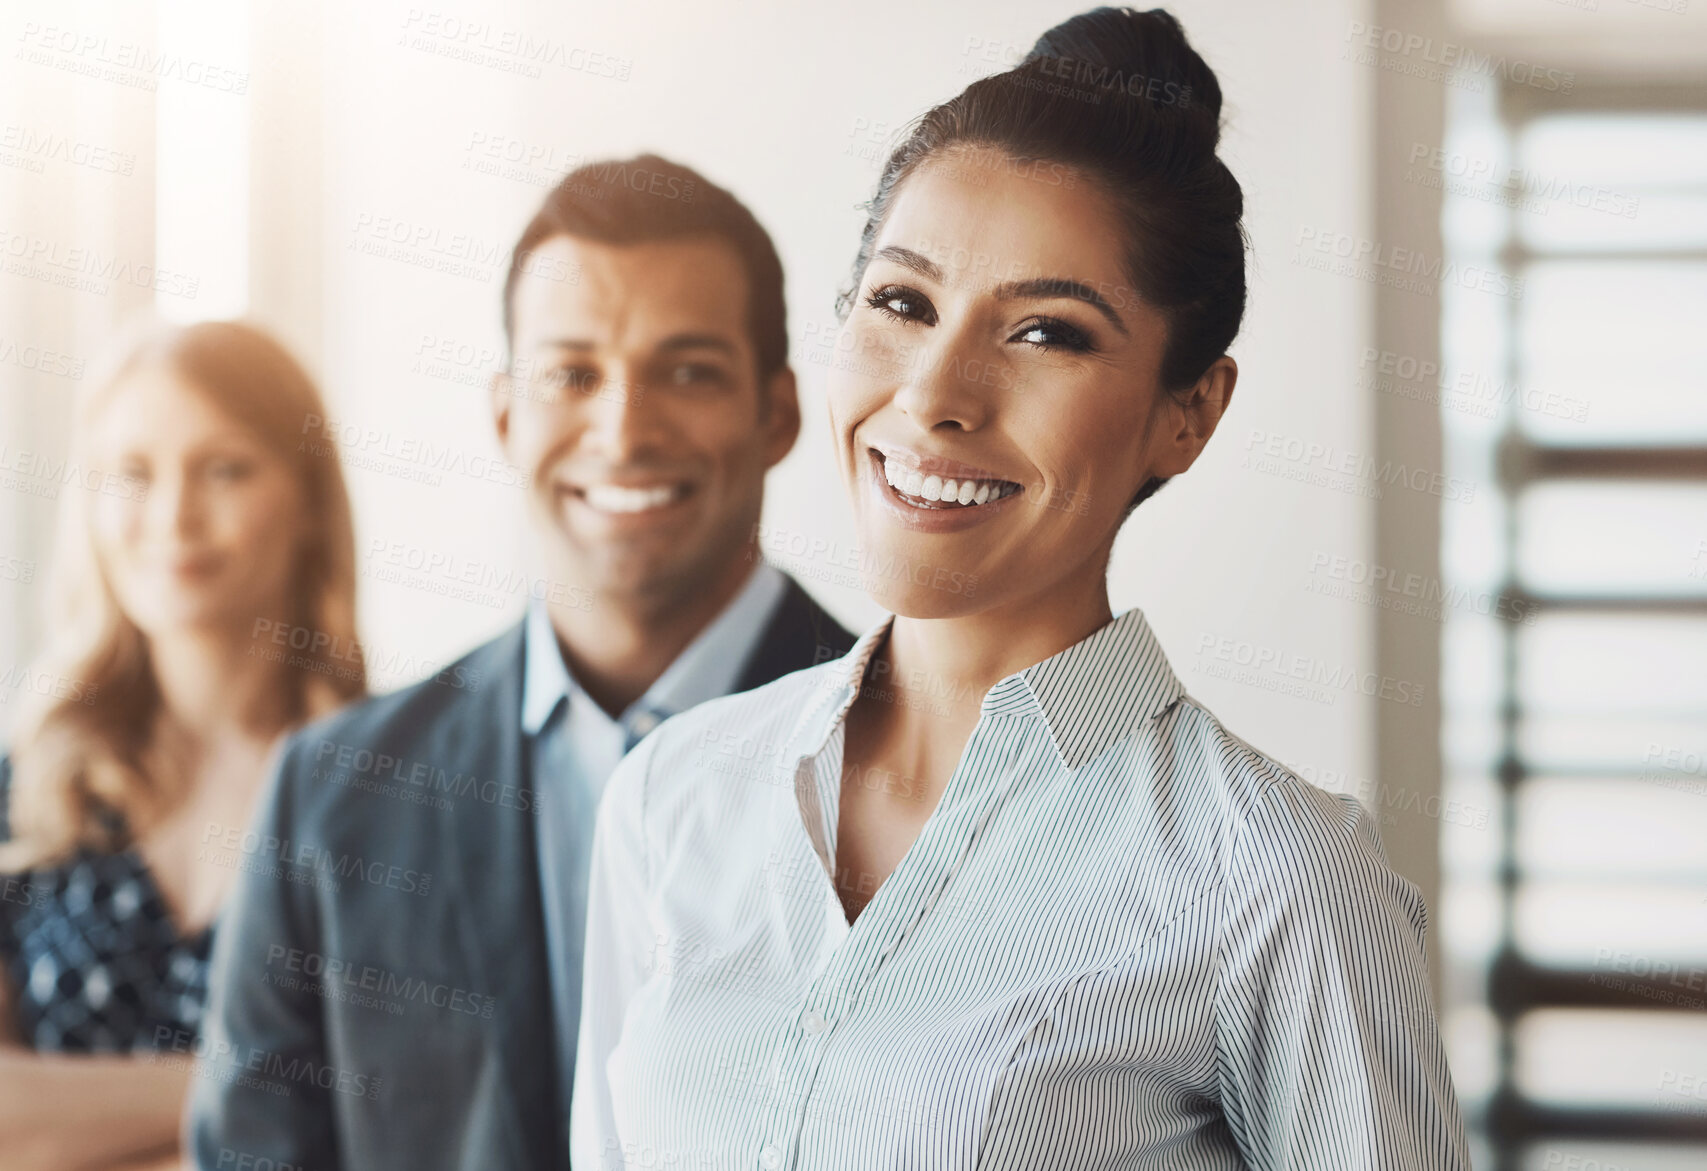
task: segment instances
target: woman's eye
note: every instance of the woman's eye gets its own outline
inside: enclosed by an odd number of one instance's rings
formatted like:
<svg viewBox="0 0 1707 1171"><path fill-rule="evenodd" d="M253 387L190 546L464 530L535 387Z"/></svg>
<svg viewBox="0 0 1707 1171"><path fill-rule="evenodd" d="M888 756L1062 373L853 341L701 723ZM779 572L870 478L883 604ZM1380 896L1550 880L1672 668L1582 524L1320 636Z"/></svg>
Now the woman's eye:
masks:
<svg viewBox="0 0 1707 1171"><path fill-rule="evenodd" d="M934 311L929 301L916 291L898 286L890 286L878 290L866 298L866 303L869 307L899 319L934 324L935 320Z"/></svg>
<svg viewBox="0 0 1707 1171"><path fill-rule="evenodd" d="M208 474L214 479L227 482L235 482L246 478L253 469L252 465L247 461L239 460L216 460L208 465Z"/></svg>
<svg viewBox="0 0 1707 1171"><path fill-rule="evenodd" d="M146 483L149 478L149 470L146 464L133 460L124 462L118 470L120 476L125 480L136 483Z"/></svg>
<svg viewBox="0 0 1707 1171"><path fill-rule="evenodd" d="M1082 352L1091 348L1090 340L1082 331L1063 322L1050 319L1043 319L1028 323L1011 340L1037 346L1046 349L1062 349Z"/></svg>

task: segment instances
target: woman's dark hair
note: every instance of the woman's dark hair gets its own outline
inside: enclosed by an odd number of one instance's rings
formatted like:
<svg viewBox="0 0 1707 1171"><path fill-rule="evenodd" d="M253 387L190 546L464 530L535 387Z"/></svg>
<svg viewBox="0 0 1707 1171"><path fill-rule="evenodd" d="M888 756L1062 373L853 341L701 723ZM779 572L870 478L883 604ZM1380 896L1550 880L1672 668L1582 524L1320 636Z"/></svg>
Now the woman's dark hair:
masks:
<svg viewBox="0 0 1707 1171"><path fill-rule="evenodd" d="M1101 7L1070 18L1043 34L1016 68L974 82L957 96L926 113L889 157L870 203L850 286L837 300L838 312L846 316L869 263L877 236L900 184L926 160L954 148L993 148L1022 166L1042 162L1062 164L1098 183L1111 200L1124 227L1126 272L1137 295L1163 313L1169 330L1159 372L1163 389L1177 392L1192 387L1237 336L1246 302L1242 190L1217 154L1222 96L1216 76L1190 44L1177 20L1167 11ZM1153 477L1128 508L1134 507L1165 482ZM1034 177L1060 177L1060 168L1030 168Z"/></svg>
<svg viewBox="0 0 1707 1171"><path fill-rule="evenodd" d="M788 347L782 266L771 238L749 210L735 196L688 167L651 153L630 158L589 162L568 173L547 196L515 246L502 294L506 342L514 344L514 288L536 249L559 234L618 246L700 235L724 240L735 250L748 279L748 320L760 384L786 365Z"/></svg>

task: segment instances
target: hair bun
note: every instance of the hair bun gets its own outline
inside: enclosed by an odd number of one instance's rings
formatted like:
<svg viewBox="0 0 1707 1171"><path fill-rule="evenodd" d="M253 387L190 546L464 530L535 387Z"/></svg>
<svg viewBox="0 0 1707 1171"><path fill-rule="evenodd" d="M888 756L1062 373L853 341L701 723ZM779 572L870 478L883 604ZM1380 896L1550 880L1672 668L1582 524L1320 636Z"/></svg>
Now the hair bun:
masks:
<svg viewBox="0 0 1707 1171"><path fill-rule="evenodd" d="M1157 378L1170 391L1192 387L1228 349L1238 333L1247 297L1242 189L1217 152L1222 92L1213 72L1188 43L1178 21L1166 12L1103 7L1073 17L1044 33L1018 67L973 80L960 94L928 111L889 156L870 204L850 286L837 302L844 318L862 281L894 194L926 161L951 151L972 148L995 167L1042 162L1060 166L1013 170L1054 183L1075 172L1105 198L1104 207L1120 244L1124 269L1139 297L1165 315L1168 331ZM1063 216L1080 214L1084 205L1068 203L1056 210Z"/></svg>
<svg viewBox="0 0 1707 1171"><path fill-rule="evenodd" d="M1222 94L1215 74L1190 45L1178 20L1162 8L1146 11L1104 6L1075 15L1041 34L1019 67L1045 69L1060 80L1088 91L1119 93L1133 99L1147 99L1159 114L1172 108L1203 137L1197 145L1213 152L1219 137Z"/></svg>

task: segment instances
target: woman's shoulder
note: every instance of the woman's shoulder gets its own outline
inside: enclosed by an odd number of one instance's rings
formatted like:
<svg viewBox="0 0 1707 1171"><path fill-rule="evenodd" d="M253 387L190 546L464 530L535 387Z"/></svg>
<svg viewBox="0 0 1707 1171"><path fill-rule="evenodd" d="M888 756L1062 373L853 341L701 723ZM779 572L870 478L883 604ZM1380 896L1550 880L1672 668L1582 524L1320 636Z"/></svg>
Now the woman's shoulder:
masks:
<svg viewBox="0 0 1707 1171"><path fill-rule="evenodd" d="M1188 741L1196 746L1222 813L1222 867L1232 881L1260 871L1274 890L1334 887L1391 878L1406 882L1390 870L1372 812L1352 795L1330 792L1309 782L1288 766L1227 729L1212 713L1188 696L1178 716Z"/></svg>
<svg viewBox="0 0 1707 1171"><path fill-rule="evenodd" d="M1187 692L1162 720L1155 749L1172 766L1167 770L1176 790L1175 799L1208 802L1213 808L1202 814L1218 825L1220 841L1226 842L1239 835L1258 806L1279 790L1293 791L1308 784L1282 762L1229 730L1220 719L1197 699Z"/></svg>

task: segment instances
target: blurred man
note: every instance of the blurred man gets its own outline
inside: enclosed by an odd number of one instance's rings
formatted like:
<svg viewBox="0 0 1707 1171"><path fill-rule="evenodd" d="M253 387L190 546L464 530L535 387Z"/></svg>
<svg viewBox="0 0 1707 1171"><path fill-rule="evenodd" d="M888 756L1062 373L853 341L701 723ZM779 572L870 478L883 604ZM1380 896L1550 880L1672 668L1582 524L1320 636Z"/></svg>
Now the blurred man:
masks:
<svg viewBox="0 0 1707 1171"><path fill-rule="evenodd" d="M733 197L684 167L649 156L577 169L552 192L517 244L504 295L510 367L490 388L496 432L508 458L528 474L528 516L547 571L522 622L430 680L311 725L285 744L256 826L236 842L246 873L217 936L202 1059L187 1126L195 1160L207 1171L240 1167L546 1169L567 1167L567 1119L578 1017L586 878L594 812L604 779L633 744L670 713L845 653L853 638L755 549L764 476L793 446L801 420L787 350L781 264L765 231Z"/></svg>

